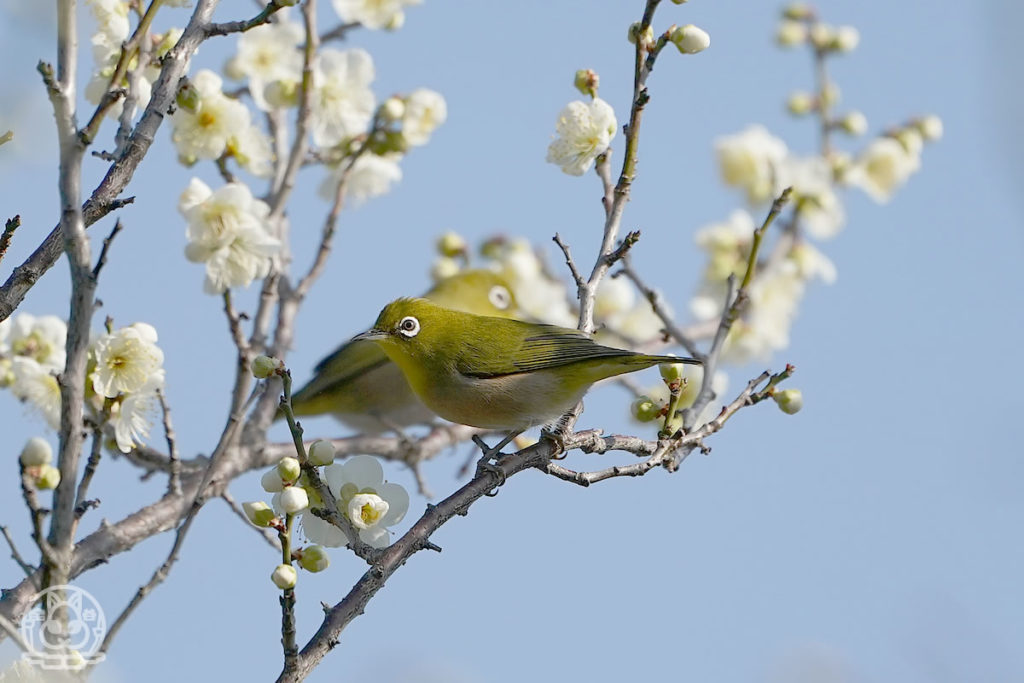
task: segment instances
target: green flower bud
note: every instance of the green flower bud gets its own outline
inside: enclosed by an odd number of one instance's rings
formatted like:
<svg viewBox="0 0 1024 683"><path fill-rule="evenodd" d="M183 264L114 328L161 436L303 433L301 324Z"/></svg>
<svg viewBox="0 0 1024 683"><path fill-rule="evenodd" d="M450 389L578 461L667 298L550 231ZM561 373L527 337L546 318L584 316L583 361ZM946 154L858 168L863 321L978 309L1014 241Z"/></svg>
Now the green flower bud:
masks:
<svg viewBox="0 0 1024 683"><path fill-rule="evenodd" d="M434 282L440 282L458 274L461 268L459 262L454 259L447 257L441 257L435 261L431 268L431 277Z"/></svg>
<svg viewBox="0 0 1024 683"><path fill-rule="evenodd" d="M630 408L632 414L639 422L648 422L652 421L658 417L661 409L659 405L653 401L650 397L642 396L633 401Z"/></svg>
<svg viewBox="0 0 1024 683"><path fill-rule="evenodd" d="M178 107L189 112L196 112L201 100L201 96L198 90L190 83L187 82L178 89L175 100Z"/></svg>
<svg viewBox="0 0 1024 683"><path fill-rule="evenodd" d="M52 447L46 440L39 437L32 437L26 443L20 455L20 462L25 467L35 467L45 465L49 465L52 461Z"/></svg>
<svg viewBox="0 0 1024 683"><path fill-rule="evenodd" d="M590 69L582 69L575 72L574 85L581 94L596 97L598 92L599 78L597 73Z"/></svg>
<svg viewBox="0 0 1024 683"><path fill-rule="evenodd" d="M796 92L791 94L787 101L787 108L789 112L795 116L800 116L805 115L815 109L815 101L813 96L805 92Z"/></svg>
<svg viewBox="0 0 1024 683"><path fill-rule="evenodd" d="M252 360L251 367L251 371L254 377L258 379L265 379L278 372L284 369L284 364L281 360L264 355L259 355Z"/></svg>
<svg viewBox="0 0 1024 683"><path fill-rule="evenodd" d="M680 363L674 363L672 364L665 364L659 365L659 369L662 379L668 384L679 381L684 377L684 364Z"/></svg>
<svg viewBox="0 0 1024 683"><path fill-rule="evenodd" d="M629 27L627 36L629 43L636 44L637 40L639 36L640 26L640 22L633 22Z"/></svg>
<svg viewBox="0 0 1024 683"><path fill-rule="evenodd" d="M241 505L248 520L254 525L258 527L268 527L276 519L276 515L273 509L266 503L262 501L257 501L253 502L246 502Z"/></svg>
<svg viewBox="0 0 1024 683"><path fill-rule="evenodd" d="M276 466L277 472L284 484L293 484L299 477L301 473L301 466L298 460L293 457L285 457L280 460Z"/></svg>
<svg viewBox="0 0 1024 683"><path fill-rule="evenodd" d="M319 545L315 545L302 549L299 562L302 567L309 572L314 573L322 571L328 567L330 563L330 558L325 549Z"/></svg>
<svg viewBox="0 0 1024 683"><path fill-rule="evenodd" d="M289 564L280 564L274 570L271 577L274 584L280 589L285 590L293 588L296 584L297 580L297 572L294 567Z"/></svg>
<svg viewBox="0 0 1024 683"><path fill-rule="evenodd" d="M61 480L61 472L55 467L48 464L44 464L39 467L35 480L35 485L37 489L44 490L55 489L59 484Z"/></svg>
<svg viewBox="0 0 1024 683"><path fill-rule="evenodd" d="M330 441L324 440L318 440L309 446L308 455L308 461L315 466L323 466L333 464L335 453L335 447Z"/></svg>
<svg viewBox="0 0 1024 683"><path fill-rule="evenodd" d="M866 117L862 112L854 110L845 115L839 122L840 128L849 135L859 136L864 134L868 127L868 122Z"/></svg>
<svg viewBox="0 0 1024 683"><path fill-rule="evenodd" d="M800 411L803 403L801 390L797 389L788 389L780 391L776 391L772 396L782 411L787 414L794 414Z"/></svg>
<svg viewBox="0 0 1024 683"><path fill-rule="evenodd" d="M836 31L831 46L836 52L850 52L856 48L859 43L860 38L858 30L854 27L850 26L840 26Z"/></svg>
<svg viewBox="0 0 1024 683"><path fill-rule="evenodd" d="M819 50L824 50L832 48L836 38L836 34L833 28L827 24L821 23L817 23L810 27L809 36L812 45Z"/></svg>
<svg viewBox="0 0 1024 683"><path fill-rule="evenodd" d="M437 241L436 246L438 251L442 256L449 257L455 257L465 254L467 250L467 244L465 239L460 235L453 231L446 231Z"/></svg>
<svg viewBox="0 0 1024 683"><path fill-rule="evenodd" d="M791 20L805 20L811 18L813 15L813 10L807 3L795 2L786 6L783 11L784 18Z"/></svg>
<svg viewBox="0 0 1024 683"><path fill-rule="evenodd" d="M808 33L806 25L800 21L788 20L783 20L778 26L776 34L776 41L779 46L784 47L790 47L805 43L807 41Z"/></svg>

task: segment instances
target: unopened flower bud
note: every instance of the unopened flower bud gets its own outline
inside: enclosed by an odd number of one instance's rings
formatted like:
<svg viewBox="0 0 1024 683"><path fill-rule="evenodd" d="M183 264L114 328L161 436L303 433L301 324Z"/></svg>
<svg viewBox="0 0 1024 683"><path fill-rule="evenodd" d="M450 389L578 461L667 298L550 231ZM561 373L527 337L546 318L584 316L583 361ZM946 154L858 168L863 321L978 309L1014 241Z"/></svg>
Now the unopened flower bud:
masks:
<svg viewBox="0 0 1024 683"><path fill-rule="evenodd" d="M628 35L628 40L631 44L635 44L639 36L640 26L641 26L640 22L633 22L629 27L627 37Z"/></svg>
<svg viewBox="0 0 1024 683"><path fill-rule="evenodd" d="M813 10L807 3L795 2L786 6L783 10L783 17L790 20L805 20L811 18L813 15Z"/></svg>
<svg viewBox="0 0 1024 683"><path fill-rule="evenodd" d="M778 26L776 34L776 40L777 44L783 47L790 47L802 44L807 41L808 33L807 28L805 24L799 21L789 20L783 20Z"/></svg>
<svg viewBox="0 0 1024 683"><path fill-rule="evenodd" d="M46 465L50 464L52 460L52 447L46 440L39 437L32 437L26 443L20 455L20 462L25 467L32 467Z"/></svg>
<svg viewBox="0 0 1024 683"><path fill-rule="evenodd" d="M841 26L835 32L832 43L832 48L838 52L850 52L854 50L859 43L860 37L859 32L854 26Z"/></svg>
<svg viewBox="0 0 1024 683"><path fill-rule="evenodd" d="M35 480L35 485L37 489L44 490L55 489L59 484L61 480L61 473L57 468L49 464L44 464L39 467Z"/></svg>
<svg viewBox="0 0 1024 683"><path fill-rule="evenodd" d="M689 0L672 0L673 3L679 5L684 4Z"/></svg>
<svg viewBox="0 0 1024 683"><path fill-rule="evenodd" d="M574 81L574 85L581 94L596 97L598 92L599 80L598 74L594 71L590 69L580 69L575 74Z"/></svg>
<svg viewBox="0 0 1024 683"><path fill-rule="evenodd" d="M816 23L811 26L809 32L809 37L812 44L816 49L820 50L831 49L835 37L835 31L830 25L823 23Z"/></svg>
<svg viewBox="0 0 1024 683"><path fill-rule="evenodd" d="M282 479L276 468L269 470L261 477L261 485L266 492L271 493L275 493L282 492L285 487Z"/></svg>
<svg viewBox="0 0 1024 683"><path fill-rule="evenodd" d="M396 121L401 120L405 113L406 109L405 102L400 97L394 96L390 96L381 106L381 112L384 117L392 121Z"/></svg>
<svg viewBox="0 0 1024 683"><path fill-rule="evenodd" d="M276 467L277 472L283 483L290 484L294 483L299 477L301 473L301 466L298 460L293 457L284 457L278 463Z"/></svg>
<svg viewBox="0 0 1024 683"><path fill-rule="evenodd" d="M275 569L271 577L274 584L280 589L285 590L293 588L296 584L297 580L297 572L294 567L289 564L280 564Z"/></svg>
<svg viewBox="0 0 1024 683"><path fill-rule="evenodd" d="M669 39L674 43L681 53L686 54L696 54L708 48L710 44L710 37L705 31L694 25L690 24L673 29Z"/></svg>
<svg viewBox="0 0 1024 683"><path fill-rule="evenodd" d="M330 563L330 558L325 549L319 545L314 545L303 549L299 562L302 567L309 572L314 573L322 571L328 567Z"/></svg>
<svg viewBox="0 0 1024 683"><path fill-rule="evenodd" d="M660 412L660 406L653 401L650 397L642 396L633 401L630 408L632 416L641 422L650 422L657 418Z"/></svg>
<svg viewBox="0 0 1024 683"><path fill-rule="evenodd" d="M797 389L788 389L780 391L776 391L772 396L782 411L787 414L796 414L802 407L803 402L801 390Z"/></svg>
<svg viewBox="0 0 1024 683"><path fill-rule="evenodd" d="M935 115L927 115L917 120L915 124L923 139L930 142L940 140L943 134L943 124L941 119Z"/></svg>
<svg viewBox="0 0 1024 683"><path fill-rule="evenodd" d="M258 527L268 527L276 517L274 510L265 502L261 501L245 502L242 505L243 510L249 522Z"/></svg>
<svg viewBox="0 0 1024 683"><path fill-rule="evenodd" d="M259 355L254 358L251 364L251 370L254 377L258 379L265 379L279 371L284 369L284 364L281 360L264 355Z"/></svg>
<svg viewBox="0 0 1024 683"><path fill-rule="evenodd" d="M662 378L667 384L680 381L683 377L684 373L684 364L680 363L667 363L659 365L659 370Z"/></svg>
<svg viewBox="0 0 1024 683"><path fill-rule="evenodd" d="M846 114L839 122L840 128L845 132L851 135L858 136L862 135L867 131L868 123L866 117L862 112L854 110Z"/></svg>
<svg viewBox="0 0 1024 683"><path fill-rule="evenodd" d="M297 486L290 486L280 493L279 503L281 508L288 514L294 514L306 509L309 505L309 500L308 495L304 488Z"/></svg>
<svg viewBox="0 0 1024 683"><path fill-rule="evenodd" d="M919 155L923 147L923 137L916 127L914 128L905 128L898 131L895 135L895 137L909 154L914 155Z"/></svg>
<svg viewBox="0 0 1024 683"><path fill-rule="evenodd" d="M396 31L400 29L404 26L405 18L404 12L397 12L393 14L383 28L388 31Z"/></svg>
<svg viewBox="0 0 1024 683"><path fill-rule="evenodd" d="M803 116L815 109L815 98L807 92L795 92L790 95L786 104L788 111L795 116Z"/></svg>
<svg viewBox="0 0 1024 683"><path fill-rule="evenodd" d="M442 281L457 274L460 270L460 266L458 262L451 258L447 257L441 257L434 262L431 269L431 277L436 282Z"/></svg>
<svg viewBox="0 0 1024 683"><path fill-rule="evenodd" d="M178 89L175 100L178 107L189 112L195 112L200 104L201 96L198 90L191 83L187 82Z"/></svg>
<svg viewBox="0 0 1024 683"><path fill-rule="evenodd" d="M455 257L465 254L468 246L464 238L454 231L446 231L438 240L436 244L437 250L440 254L446 257Z"/></svg>
<svg viewBox="0 0 1024 683"><path fill-rule="evenodd" d="M321 466L333 464L335 453L335 448L332 442L325 440L317 440L309 447L308 454L309 463L315 466Z"/></svg>

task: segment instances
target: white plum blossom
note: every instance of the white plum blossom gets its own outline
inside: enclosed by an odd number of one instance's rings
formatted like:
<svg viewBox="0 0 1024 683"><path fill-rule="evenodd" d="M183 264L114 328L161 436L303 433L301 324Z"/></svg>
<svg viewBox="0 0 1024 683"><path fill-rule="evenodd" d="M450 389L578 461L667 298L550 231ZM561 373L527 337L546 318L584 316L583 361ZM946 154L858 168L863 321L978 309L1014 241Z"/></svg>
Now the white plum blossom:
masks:
<svg viewBox="0 0 1024 683"><path fill-rule="evenodd" d="M832 168L828 161L821 157L788 157L777 168L777 181L773 194L779 194L785 187L792 187L794 194L793 198L801 224L809 234L818 239L829 239L837 235L845 222L844 210L835 192L832 177Z"/></svg>
<svg viewBox="0 0 1024 683"><path fill-rule="evenodd" d="M243 33L238 40L237 52L224 71L237 80L248 79L249 91L255 104L262 110L274 109L265 96L265 89L272 83L298 84L301 80L302 56L298 48L304 40L304 32L300 24L279 17L278 21L259 26Z"/></svg>
<svg viewBox="0 0 1024 683"><path fill-rule="evenodd" d="M357 205L367 200L388 193L402 178L402 171L399 165L402 155L395 153L380 155L366 153L356 159L348 176L344 192L344 197L353 199ZM329 201L333 201L341 177L343 165L335 166L319 187L319 195Z"/></svg>
<svg viewBox="0 0 1024 683"><path fill-rule="evenodd" d="M97 394L109 398L115 398L119 395L142 391L144 387L151 386L153 390L162 385L164 374L162 366L164 358L162 350L157 346L157 333L153 327L144 323L136 323L98 337L93 343L91 351L95 366L90 376L93 388Z"/></svg>
<svg viewBox="0 0 1024 683"><path fill-rule="evenodd" d="M341 18L348 22L357 22L369 29L377 30L382 29L397 30L404 22L404 7L421 4L422 0L331 0L334 8Z"/></svg>
<svg viewBox="0 0 1024 683"><path fill-rule="evenodd" d="M62 371L65 364L65 344L67 332L66 324L60 317L50 315L37 317L27 313L21 313L0 322L0 359L17 356L30 358L38 363L45 371Z"/></svg>
<svg viewBox="0 0 1024 683"><path fill-rule="evenodd" d="M216 159L227 152L234 156L242 167L258 175L269 175L271 148L259 129L252 125L249 111L244 104L225 95L222 91L222 79L212 71L203 69L197 73L191 84L197 95L197 101L194 107L179 106L172 117L173 132L172 138L183 163L190 164L202 159Z"/></svg>
<svg viewBox="0 0 1024 683"><path fill-rule="evenodd" d="M314 141L319 145L327 147L333 146L352 136L365 132L373 116L376 99L369 86L375 76L373 61L369 53L361 49L341 51L334 49L324 49L320 53L314 66L311 117L311 128Z"/></svg>
<svg viewBox="0 0 1024 683"><path fill-rule="evenodd" d="M130 30L129 17L129 3L123 0L86 0L98 25L98 32L119 43L127 38Z"/></svg>
<svg viewBox="0 0 1024 683"><path fill-rule="evenodd" d="M402 137L411 145L417 146L426 144L434 131L446 121L447 115L447 107L446 102L442 95L432 90L420 88L413 91L405 100L404 112L402 116Z"/></svg>
<svg viewBox="0 0 1024 683"><path fill-rule="evenodd" d="M549 145L546 160L559 166L566 174L581 176L591 168L596 158L607 150L616 133L617 123L613 108L600 98L595 97L590 103L577 100L569 103L559 114L556 126L557 138Z"/></svg>
<svg viewBox="0 0 1024 683"><path fill-rule="evenodd" d="M873 199L879 203L887 203L891 198L893 193L906 182L908 178L920 168L920 146L906 145L902 138L898 140L891 137L881 137L871 142L865 150L857 157L844 177L845 181L864 190Z"/></svg>
<svg viewBox="0 0 1024 683"><path fill-rule="evenodd" d="M626 277L606 278L602 280L594 300L594 313L596 318L603 320L629 311L634 305L636 298L636 289Z"/></svg>
<svg viewBox="0 0 1024 683"><path fill-rule="evenodd" d="M253 197L248 187L241 183L228 183L215 192L199 179L194 178L179 200L179 210L187 222L186 234L189 242L186 248L186 256L190 261L206 263L206 280L203 289L208 293L220 293L231 287L246 286L269 272L272 257L280 251L280 242L272 236L268 220L269 208L266 203Z"/></svg>
<svg viewBox="0 0 1024 683"><path fill-rule="evenodd" d="M787 155L787 148L782 140L772 135L761 125L752 125L739 133L720 138L715 143L722 179L728 185L737 187L744 190L750 203L758 203L772 198L777 187L776 176L778 168Z"/></svg>
<svg viewBox="0 0 1024 683"><path fill-rule="evenodd" d="M397 524L404 518L409 506L409 495L402 486L384 481L383 469L378 460L370 456L361 455L350 458L342 464L336 464L326 467L323 472L325 481L337 501L339 511L347 517L359 531L360 540L376 548L388 547L390 540L387 527ZM303 513L301 522L305 535L311 542L330 547L337 547L345 544L347 540L343 532L333 525L309 513Z"/></svg>
<svg viewBox="0 0 1024 683"><path fill-rule="evenodd" d="M164 385L162 372L155 374L139 389L127 394L119 401L111 404L110 423L114 426L116 446L122 453L126 453L143 444L148 437L159 405L158 390Z"/></svg>
<svg viewBox="0 0 1024 683"><path fill-rule="evenodd" d="M36 361L26 357L16 356L11 359L11 370L13 381L10 388L15 397L27 403L43 417L51 428L57 430L60 426L60 411L61 395L59 385L53 373L45 369Z"/></svg>
<svg viewBox="0 0 1024 683"><path fill-rule="evenodd" d="M699 290L691 302L691 310L695 317L701 320L708 320L719 316L723 309L726 291L726 279L731 275L741 276L745 270L752 243L754 228L754 221L750 214L743 210L736 210L730 214L728 220L705 227L698 231L695 238L696 244L707 252L708 260Z"/></svg>

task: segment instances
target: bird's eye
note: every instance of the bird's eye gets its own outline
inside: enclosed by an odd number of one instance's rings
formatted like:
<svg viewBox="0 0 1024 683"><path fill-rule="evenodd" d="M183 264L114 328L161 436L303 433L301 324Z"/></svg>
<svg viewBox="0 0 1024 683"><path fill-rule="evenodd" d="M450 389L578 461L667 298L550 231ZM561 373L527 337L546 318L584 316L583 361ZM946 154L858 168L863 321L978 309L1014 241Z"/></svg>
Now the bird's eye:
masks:
<svg viewBox="0 0 1024 683"><path fill-rule="evenodd" d="M505 310L509 307L511 300L511 296L509 290L503 286L499 285L496 285L489 290L488 297L491 304L500 310Z"/></svg>
<svg viewBox="0 0 1024 683"><path fill-rule="evenodd" d="M407 316L401 320L398 326L399 331L404 337L411 338L417 335L420 330L420 324L417 318L412 316Z"/></svg>

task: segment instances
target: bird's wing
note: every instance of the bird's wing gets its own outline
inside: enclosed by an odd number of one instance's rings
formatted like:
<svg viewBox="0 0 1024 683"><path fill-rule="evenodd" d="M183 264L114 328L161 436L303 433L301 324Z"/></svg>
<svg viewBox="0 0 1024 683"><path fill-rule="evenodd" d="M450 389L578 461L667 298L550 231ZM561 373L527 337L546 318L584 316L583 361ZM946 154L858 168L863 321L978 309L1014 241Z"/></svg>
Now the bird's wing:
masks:
<svg viewBox="0 0 1024 683"><path fill-rule="evenodd" d="M314 377L294 397L301 400L335 388L389 362L387 356L372 341L348 341L318 363L314 371Z"/></svg>
<svg viewBox="0 0 1024 683"><path fill-rule="evenodd" d="M562 366L582 361L628 357L637 355L630 351L602 346L578 331L548 325L530 325L530 335L520 341L513 335L510 342L500 334L489 336L497 343L488 343L484 349L474 344L466 345L456 364L456 369L465 376L483 378L531 372Z"/></svg>

